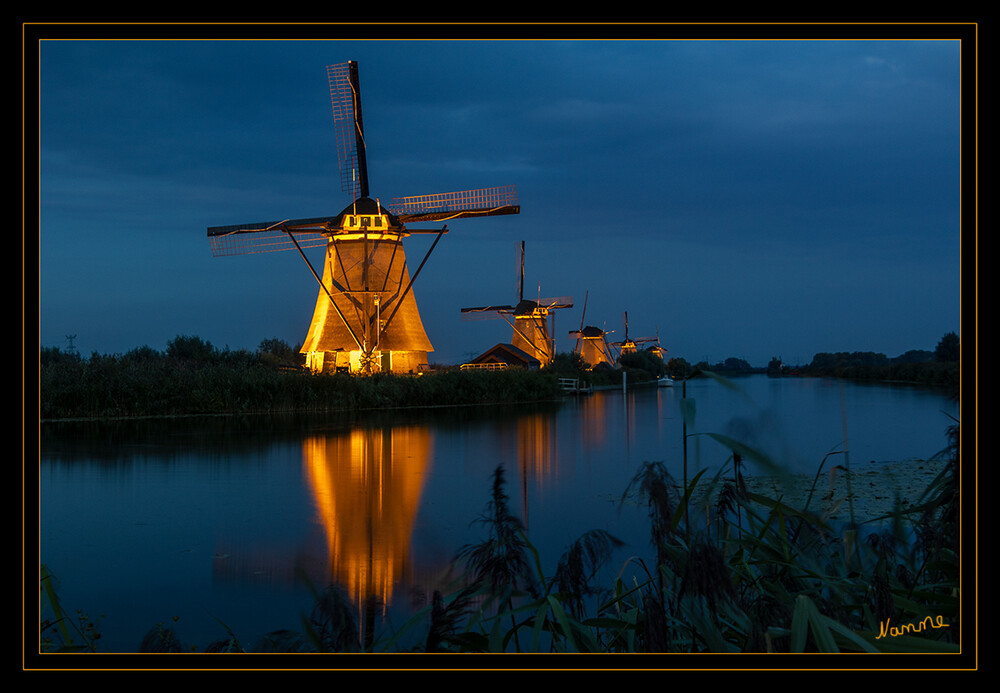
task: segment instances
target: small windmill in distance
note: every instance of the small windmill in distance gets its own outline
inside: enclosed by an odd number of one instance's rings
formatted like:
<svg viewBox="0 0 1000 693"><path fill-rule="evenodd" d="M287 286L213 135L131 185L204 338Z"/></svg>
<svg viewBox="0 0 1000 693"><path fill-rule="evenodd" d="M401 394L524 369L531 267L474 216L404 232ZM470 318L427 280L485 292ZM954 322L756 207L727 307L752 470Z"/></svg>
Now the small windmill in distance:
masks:
<svg viewBox="0 0 1000 693"><path fill-rule="evenodd" d="M604 366L613 366L614 362L607 339L608 332L595 326L585 324L586 309L589 296L589 290L586 295L581 317L580 328L569 332L569 337L576 337L575 351L587 365L591 369Z"/></svg>
<svg viewBox="0 0 1000 693"><path fill-rule="evenodd" d="M637 352L639 344L650 343L655 343L658 345L659 341L658 336L633 339L629 337L628 326L628 315L626 310L624 313L624 340L617 342L612 342L610 345L618 350L618 355L616 360L620 360L622 356L635 353Z"/></svg>
<svg viewBox="0 0 1000 693"><path fill-rule="evenodd" d="M524 281L524 240L520 247L520 263L518 293L518 302L514 305L488 305L461 309L463 319L494 318L498 317L503 319L513 328L512 345L534 358L543 366L551 362L555 355L554 310L573 307L573 297L525 299L523 287ZM550 314L552 314L552 324L550 328Z"/></svg>

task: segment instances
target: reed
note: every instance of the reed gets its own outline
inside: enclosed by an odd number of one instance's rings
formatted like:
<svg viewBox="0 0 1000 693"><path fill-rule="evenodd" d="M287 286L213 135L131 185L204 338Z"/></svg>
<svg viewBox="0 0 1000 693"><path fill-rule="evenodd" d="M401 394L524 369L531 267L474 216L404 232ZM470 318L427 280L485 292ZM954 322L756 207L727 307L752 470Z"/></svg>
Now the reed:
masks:
<svg viewBox="0 0 1000 693"><path fill-rule="evenodd" d="M441 369L418 376L382 374L369 377L357 377L344 374L311 375L301 370L276 366L266 353L202 351L169 355L146 349L124 355L93 355L88 359L44 355L39 368L39 418L43 420L168 416L343 411L466 404L486 404L552 400L561 397L557 374L547 372L512 369L490 372Z"/></svg>
<svg viewBox="0 0 1000 693"><path fill-rule="evenodd" d="M946 468L917 503L868 521L833 522L807 500L795 507L781 495L748 491L741 481L741 461L749 459L781 467L760 452L722 435L711 436L729 452L712 477L704 469L689 480L676 481L662 463L643 463L621 498L636 501L648 512L650 554L629 555L606 586L600 578L623 544L601 530L584 533L560 558L554 575L548 576L523 524L509 508L503 468L493 471L486 510L479 519L486 532L483 541L460 549L455 560L457 579L449 588L433 592L425 607L394 633L377 634L368 629L362 639L341 595L333 588L317 593L316 607L300 631L269 633L246 651L349 652L746 653L751 652L960 653L961 597L959 574L959 422L951 426ZM55 616L41 624L44 640L51 649L94 648L94 631L72 631L46 570L42 572L43 595ZM155 628L144 643L149 649L182 647L171 629ZM232 633L205 651L244 651ZM817 470L814 485L827 461L824 457Z"/></svg>

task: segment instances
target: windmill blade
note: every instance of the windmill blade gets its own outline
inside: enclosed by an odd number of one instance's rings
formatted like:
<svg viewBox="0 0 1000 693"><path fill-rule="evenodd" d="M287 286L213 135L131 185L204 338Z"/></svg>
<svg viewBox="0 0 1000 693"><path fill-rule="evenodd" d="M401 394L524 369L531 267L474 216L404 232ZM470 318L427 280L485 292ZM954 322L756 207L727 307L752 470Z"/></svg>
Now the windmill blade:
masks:
<svg viewBox="0 0 1000 693"><path fill-rule="evenodd" d="M549 310L570 308L574 305L572 296L563 296L565 297L549 298L540 298L538 302L539 307Z"/></svg>
<svg viewBox="0 0 1000 693"><path fill-rule="evenodd" d="M434 220L442 220L513 214L519 214L519 208L516 185L504 186L435 194L394 198L387 208L404 223Z"/></svg>
<svg viewBox="0 0 1000 693"><path fill-rule="evenodd" d="M492 306L470 307L461 309L461 317L462 321L475 320L495 319L515 312L516 307L508 305L500 305L496 306Z"/></svg>
<svg viewBox="0 0 1000 693"><path fill-rule="evenodd" d="M280 251L292 249L297 245L302 248L326 247L327 236L333 228L337 217L319 217L317 218L288 220L210 227L207 230L213 256L225 256Z"/></svg>
<svg viewBox="0 0 1000 693"><path fill-rule="evenodd" d="M522 240L520 244L520 250L517 277L517 294L519 302L523 300L524 268L525 270L525 241Z"/></svg>
<svg viewBox="0 0 1000 693"><path fill-rule="evenodd" d="M589 289L585 294L585 300L582 311L581 318L580 327L577 333L576 351L579 351L580 347L580 343L583 335L584 323L586 311L587 303L589 296Z"/></svg>
<svg viewBox="0 0 1000 693"><path fill-rule="evenodd" d="M334 121L342 190L352 195L352 199L369 196L364 132L361 105L358 65L354 60L343 63L327 66L327 71Z"/></svg>

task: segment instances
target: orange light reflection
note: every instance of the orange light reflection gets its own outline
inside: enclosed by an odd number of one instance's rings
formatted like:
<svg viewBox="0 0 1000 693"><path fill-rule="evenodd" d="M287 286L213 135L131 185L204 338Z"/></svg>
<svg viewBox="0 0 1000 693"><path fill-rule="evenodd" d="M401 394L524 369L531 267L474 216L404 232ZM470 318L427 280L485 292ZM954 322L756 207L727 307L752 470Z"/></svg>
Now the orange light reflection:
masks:
<svg viewBox="0 0 1000 693"><path fill-rule="evenodd" d="M316 505L318 521L324 529L327 545L327 579L341 586L356 605L368 605L374 600L384 608L390 603L393 588L409 569L411 535L431 457L432 436L428 427L408 427L357 429L340 436L313 436L303 442L303 460L307 479Z"/></svg>

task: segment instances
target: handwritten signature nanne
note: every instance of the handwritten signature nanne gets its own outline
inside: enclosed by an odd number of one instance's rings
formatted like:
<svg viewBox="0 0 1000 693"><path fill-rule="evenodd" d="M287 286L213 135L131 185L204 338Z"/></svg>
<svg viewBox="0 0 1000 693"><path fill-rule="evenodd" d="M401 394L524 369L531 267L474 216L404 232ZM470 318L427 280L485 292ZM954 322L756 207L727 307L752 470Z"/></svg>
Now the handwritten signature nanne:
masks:
<svg viewBox="0 0 1000 693"><path fill-rule="evenodd" d="M938 615L935 617L928 616L916 623L910 623L900 626L890 626L890 620L888 619L880 623L880 632L876 639L884 637L897 637L903 635L922 632L926 630L928 626L933 629L946 628L949 624L944 624L942 616Z"/></svg>

